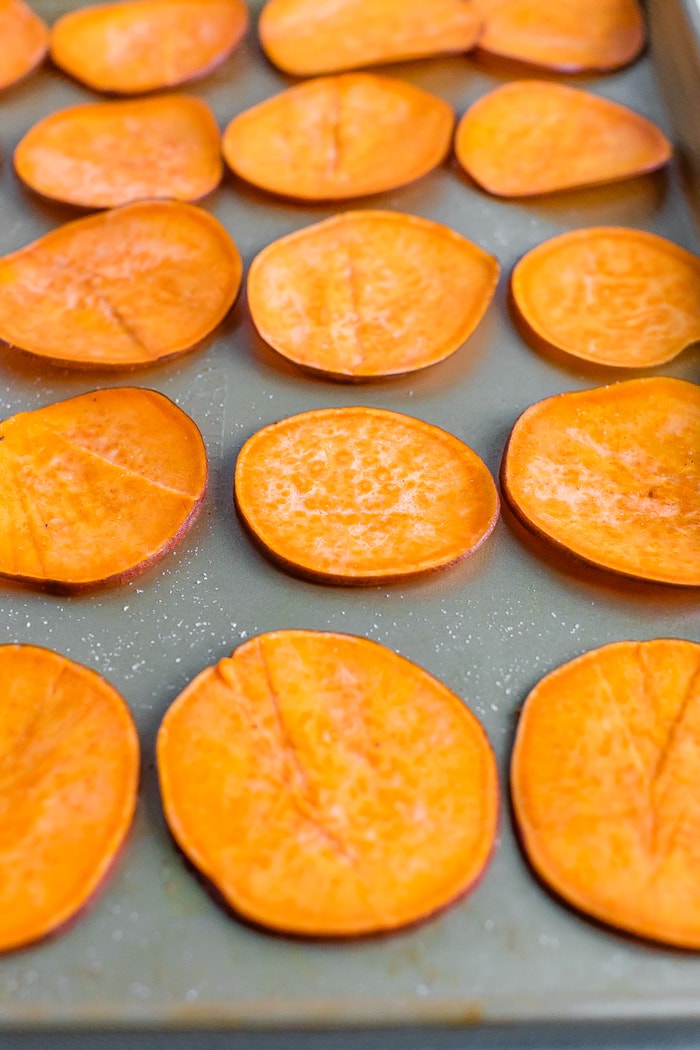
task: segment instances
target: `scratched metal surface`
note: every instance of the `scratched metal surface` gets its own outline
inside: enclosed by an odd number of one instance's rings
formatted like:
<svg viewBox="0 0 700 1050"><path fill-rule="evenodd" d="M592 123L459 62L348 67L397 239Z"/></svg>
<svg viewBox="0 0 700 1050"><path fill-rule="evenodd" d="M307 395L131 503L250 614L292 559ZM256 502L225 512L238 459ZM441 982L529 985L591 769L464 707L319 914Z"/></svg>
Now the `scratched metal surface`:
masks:
<svg viewBox="0 0 700 1050"><path fill-rule="evenodd" d="M402 210L445 222L499 256L504 273L495 301L476 335L454 357L424 373L376 385L350 387L309 379L281 362L255 338L243 300L207 346L176 361L126 377L79 374L32 363L5 350L0 355L0 405L4 416L108 384L134 383L164 391L197 421L208 445L211 485L199 522L174 554L128 585L77 599L52 597L2 584L0 639L48 645L100 671L124 693L137 719L143 750L143 776L138 821L114 876L89 910L58 938L0 959L0 1026L50 1029L62 1025L244 1026L300 1024L473 1022L571 1018L692 1017L700 1015L700 958L634 942L591 923L557 903L532 878L517 848L504 802L499 849L478 890L431 922L394 936L339 944L313 944L273 937L239 924L216 905L180 860L161 818L153 762L153 737L169 703L195 674L253 634L285 627L328 629L364 634L408 656L450 685L483 721L505 773L518 706L541 675L582 651L615 639L663 636L700 637L697 595L617 581L559 560L502 519L488 544L468 562L418 583L356 591L301 582L274 567L252 548L232 512L231 487L235 457L243 441L261 426L303 409L360 403L389 407L443 426L473 446L496 474L507 433L520 411L540 397L608 381L602 370L557 366L529 349L514 332L506 306L506 276L519 255L552 234L593 224L626 224L661 233L694 252L700 248L677 170L529 203L498 202L477 190L449 163L417 184L360 203ZM48 66L0 99L0 252L14 250L76 214L24 192L13 174L10 154L24 131L42 115L92 96ZM273 238L331 214L332 208L283 204L228 178L203 204L229 228L247 262ZM266 64L251 32L244 46L218 71L188 90L208 100L222 126L236 113L288 83ZM400 65L393 72L448 99L459 113L481 93L522 71L458 57ZM576 78L578 85L631 105L668 128L650 58L613 75ZM656 372L698 379L698 347ZM36 0L34 7L50 21L78 3Z"/></svg>

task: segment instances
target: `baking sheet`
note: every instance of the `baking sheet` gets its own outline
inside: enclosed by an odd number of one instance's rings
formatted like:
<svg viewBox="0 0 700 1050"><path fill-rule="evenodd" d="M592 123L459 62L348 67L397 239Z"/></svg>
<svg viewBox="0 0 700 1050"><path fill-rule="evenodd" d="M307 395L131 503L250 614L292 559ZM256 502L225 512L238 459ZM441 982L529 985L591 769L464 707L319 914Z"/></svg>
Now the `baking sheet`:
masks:
<svg viewBox="0 0 700 1050"><path fill-rule="evenodd" d="M231 489L235 458L244 440L263 425L304 409L360 403L402 411L443 427L474 447L496 475L508 431L521 410L541 397L611 381L612 373L586 366L563 367L535 354L516 334L507 310L506 277L520 255L547 237L586 225L625 224L660 233L692 251L700 251L678 167L620 184L522 203L495 200L479 192L451 161L425 179L398 191L352 203L411 212L446 223L498 256L504 271L496 298L475 336L449 360L422 373L384 383L351 387L309 378L284 363L256 339L242 299L208 346L165 365L123 377L69 372L0 352L0 402L4 416L102 386L127 383L156 388L174 399L199 424L208 446L211 472L210 491L198 523L173 554L128 585L78 598L52 597L3 584L0 640L47 645L100 671L125 695L137 719L143 751L142 790L136 825L113 878L88 911L58 938L0 959L0 1024L7 1027L81 1025L223 1026L396 1022L469 1024L493 1020L700 1016L700 957L639 943L598 927L552 898L531 876L516 846L505 801L498 851L475 893L428 923L388 937L322 945L272 936L238 923L218 907L187 868L168 837L160 811L153 758L154 736L166 707L194 675L255 633L288 627L347 631L372 638L427 668L461 696L482 721L496 750L503 783L518 709L530 688L546 671L590 648L618 639L676 636L700 640L697 594L621 581L569 563L527 537L505 513L488 543L467 562L417 583L357 590L301 582L271 565L252 545L233 514ZM48 66L0 98L0 252L12 251L74 216L76 211L40 200L22 189L12 172L11 151L29 126L48 112L94 96ZM203 203L232 233L247 263L271 239L332 214L333 207L299 206L275 200L228 177ZM217 72L186 90L209 101L222 128L233 115L291 82L267 65L251 31L244 46ZM473 98L524 71L514 65L456 57L386 69L443 97L461 114ZM651 61L647 56L623 72L568 81L632 106L669 129ZM697 346L667 366L647 372L698 380ZM35 0L34 7L50 21L79 3Z"/></svg>

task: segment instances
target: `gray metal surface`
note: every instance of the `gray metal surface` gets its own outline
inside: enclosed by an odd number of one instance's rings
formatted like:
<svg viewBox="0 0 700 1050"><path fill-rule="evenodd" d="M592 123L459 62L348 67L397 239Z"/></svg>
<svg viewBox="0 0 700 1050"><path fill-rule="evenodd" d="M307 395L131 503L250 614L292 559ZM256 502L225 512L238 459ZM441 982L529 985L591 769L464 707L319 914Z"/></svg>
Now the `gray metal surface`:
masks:
<svg viewBox="0 0 700 1050"><path fill-rule="evenodd" d="M242 442L259 427L303 409L362 403L393 408L444 427L472 446L496 474L507 434L519 412L538 398L616 379L601 369L555 365L527 347L513 329L506 303L507 274L521 254L550 235L591 224L626 224L665 235L690 250L700 250L677 168L615 185L526 202L500 202L476 190L451 162L415 185L357 203L411 212L447 223L499 257L504 272L495 301L475 336L449 360L420 374L380 384L348 387L306 377L281 361L255 337L243 299L209 345L167 365L123 377L63 371L1 351L0 406L3 416L101 386L134 383L164 391L197 421L207 442L211 469L210 491L198 523L174 554L128 585L78 598L50 597L2 583L0 639L47 645L100 671L125 695L137 719L143 750L143 778L137 823L112 880L86 913L58 938L0 959L0 1025L6 1027L109 1026L236 1027L399 1022L413 1024L574 1019L691 1018L700 1016L700 957L642 944L592 924L553 899L532 877L516 846L504 791L499 849L477 892L428 923L391 937L318 945L275 937L239 924L217 906L182 862L163 825L154 770L153 739L166 707L197 672L255 633L286 627L341 630L370 637L423 665L458 693L481 719L498 754L503 783L518 709L531 686L548 670L590 648L615 639L676 636L699 640L698 594L620 581L567 563L527 538L505 515L490 540L471 560L422 582L357 591L302 582L277 569L252 547L232 511L232 470ZM77 214L24 192L12 172L11 152L24 131L44 114L92 96L49 66L0 98L0 252L12 251ZM248 262L271 239L331 214L331 207L294 206L271 198L229 178L202 205L221 218ZM289 83L266 64L251 32L245 44L219 71L187 90L209 101L222 127L234 114ZM397 66L393 72L450 100L459 114L482 92L522 72L509 65L456 58ZM578 85L628 104L668 126L648 56L628 69L609 76L575 78ZM698 380L698 347L654 372ZM50 21L78 3L35 0L34 7Z"/></svg>

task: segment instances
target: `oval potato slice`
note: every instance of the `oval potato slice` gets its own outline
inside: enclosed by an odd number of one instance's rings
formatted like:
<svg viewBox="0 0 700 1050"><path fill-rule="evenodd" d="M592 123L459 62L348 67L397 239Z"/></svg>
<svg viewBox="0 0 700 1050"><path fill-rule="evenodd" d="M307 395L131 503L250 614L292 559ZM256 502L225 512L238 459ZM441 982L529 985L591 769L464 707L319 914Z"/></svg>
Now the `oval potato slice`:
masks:
<svg viewBox="0 0 700 1050"><path fill-rule="evenodd" d="M139 202L68 223L22 249L0 259L0 339L29 353L66 365L84 368L131 368L149 365L190 349L210 333L228 312L239 290L242 274L241 257L225 229L214 217L194 206L173 202Z"/></svg>
<svg viewBox="0 0 700 1050"><path fill-rule="evenodd" d="M578 358L599 364L627 368L643 368L665 363L700 338L700 258L665 239L643 231L628 228L604 227L571 231L540 244L521 259L513 271L511 282L512 299L520 317L536 339Z"/></svg>
<svg viewBox="0 0 700 1050"><path fill-rule="evenodd" d="M223 174L218 127L208 106L199 99L182 95L165 95L142 99L81 104L50 114L32 127L16 147L14 161L17 174L29 187L48 198L88 208L107 208L148 198L171 198L184 201L198 200L217 187Z"/></svg>
<svg viewBox="0 0 700 1050"><path fill-rule="evenodd" d="M0 677L3 683L0 712L0 952L25 946L57 930L78 913L104 881L124 841L134 814L139 770L139 744L134 724L124 699L99 674L56 653L30 645L4 645L0 647Z"/></svg>
<svg viewBox="0 0 700 1050"><path fill-rule="evenodd" d="M674 378L654 377L550 397L528 408L516 422L507 445L501 469L502 490L515 513L530 530L582 560L608 571L649 581L686 586L700 586L700 460L697 449L700 432L700 386Z"/></svg>
<svg viewBox="0 0 700 1050"><path fill-rule="evenodd" d="M21 80L42 62L48 50L49 42L49 30L41 18L22 0L0 0L0 89L8 87Z"/></svg>
<svg viewBox="0 0 700 1050"><path fill-rule="evenodd" d="M51 32L51 58L65 72L96 90L121 94L135 94L172 86L204 76L223 61L239 43L248 25L247 9L243 0L122 0L122 2L93 5L72 11L57 20Z"/></svg>
<svg viewBox="0 0 700 1050"><path fill-rule="evenodd" d="M341 214L283 237L263 250L252 262L247 281L248 303L257 330L274 349L302 367L338 379L355 380L406 373L436 363L454 352L474 331L493 297L499 274L498 260L452 230L429 220L394 212L362 211Z"/></svg>
<svg viewBox="0 0 700 1050"><path fill-rule="evenodd" d="M269 0L263 8L259 22L260 41L267 56L279 69L297 76L311 76L448 53L466 52L474 46L481 30L481 15L476 5L469 0Z"/></svg>
<svg viewBox="0 0 700 1050"><path fill-rule="evenodd" d="M234 117L222 136L224 157L235 174L260 188L290 198L306 200L334 200L366 195L393 189L420 178L441 163L449 149L454 120L453 112L446 102L410 84L389 77L358 73L322 77L294 86Z"/></svg>
<svg viewBox="0 0 700 1050"><path fill-rule="evenodd" d="M566 73L575 73L587 70L606 71L619 68L634 60L642 50L645 40L644 21L638 0L568 0L476 0L484 18L484 27L478 42L479 49L500 56Z"/></svg>
<svg viewBox="0 0 700 1050"><path fill-rule="evenodd" d="M0 423L0 576L34 584L44 589L67 593L102 584L121 583L151 565L180 541L194 521L205 493L207 474L206 452L200 433L191 419L161 393L137 388L113 388L85 394L32 411L20 413Z"/></svg>
<svg viewBox="0 0 700 1050"><path fill-rule="evenodd" d="M309 936L352 936L389 930L424 919L470 889L483 873L494 845L499 801L495 760L481 725L458 697L425 671L374 642L345 635L289 630L258 636L195 678L167 711L157 736L157 758L163 804L169 827L184 853L243 917L279 931Z"/></svg>
<svg viewBox="0 0 700 1050"><path fill-rule="evenodd" d="M678 639L658 639L642 642L622 641L589 651L547 675L528 695L518 725L511 770L513 806L524 849L538 875L562 898L596 919L633 934L684 948L700 949L700 889L697 878L698 811L696 802L700 763L700 644Z"/></svg>
<svg viewBox="0 0 700 1050"><path fill-rule="evenodd" d="M668 139L656 125L626 107L594 94L552 82L524 80L504 84L477 100L462 117L456 130L455 149L460 166L484 189L493 195L506 197L529 196L618 181L658 169L670 160L672 150Z"/></svg>
<svg viewBox="0 0 700 1050"><path fill-rule="evenodd" d="M449 433L414 418L381 409L354 407L311 411L284 419L254 434L242 448L235 469L235 500L240 517L270 557L297 574L326 582L356 585L413 577L448 566L475 551L490 536L500 511L496 487L485 465L473 451Z"/></svg>

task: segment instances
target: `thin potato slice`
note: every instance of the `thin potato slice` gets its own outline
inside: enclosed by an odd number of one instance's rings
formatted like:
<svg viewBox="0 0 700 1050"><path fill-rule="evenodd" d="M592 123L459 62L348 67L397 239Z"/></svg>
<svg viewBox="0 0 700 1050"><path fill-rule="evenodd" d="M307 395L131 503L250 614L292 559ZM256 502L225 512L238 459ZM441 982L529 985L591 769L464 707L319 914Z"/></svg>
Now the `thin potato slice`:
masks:
<svg viewBox="0 0 700 1050"><path fill-rule="evenodd" d="M22 0L0 0L0 89L8 87L22 79L42 62L48 50L49 42L49 31L43 20Z"/></svg>
<svg viewBox="0 0 700 1050"><path fill-rule="evenodd" d="M374 642L350 636L302 631L281 631L256 637L199 675L166 712L157 740L157 759L165 816L178 845L240 915L276 930L309 936L351 936L390 930L426 918L470 889L482 874L494 845L498 805L497 773L492 751L481 726L458 696L417 666Z"/></svg>
<svg viewBox="0 0 700 1050"><path fill-rule="evenodd" d="M614 573L662 583L691 586L700 586L700 460L697 453L700 430L700 386L680 380L656 376L548 398L528 408L514 425L502 464L502 489L514 511L528 528L580 559Z"/></svg>
<svg viewBox="0 0 700 1050"><path fill-rule="evenodd" d="M472 0L268 0L263 9L259 23L260 41L269 59L285 72L300 76L311 76L448 53L466 52L474 46L481 30L481 14Z"/></svg>
<svg viewBox="0 0 700 1050"><path fill-rule="evenodd" d="M513 301L519 315L536 338L550 346L587 361L618 367L643 368L665 363L700 338L700 259L669 241L644 231L626 228L604 227L572 231L544 242L522 258L513 271L511 285Z"/></svg>
<svg viewBox="0 0 700 1050"><path fill-rule="evenodd" d="M243 0L123 0L123 2L95 5L69 12L56 22L51 33L51 58L66 72L95 90L122 94L134 94L172 86L204 76L223 61L240 42L248 24L247 9Z"/></svg>
<svg viewBox="0 0 700 1050"><path fill-rule="evenodd" d="M207 474L206 452L200 433L191 419L167 398L154 391L135 388L116 388L92 392L9 418L0 425L0 575L66 593L97 585L122 582L146 568L179 542L193 522L205 493Z"/></svg>
<svg viewBox="0 0 700 1050"><path fill-rule="evenodd" d="M457 128L455 143L457 159L466 172L489 193L503 197L532 196L568 189L617 181L655 170L665 165L671 157L671 145L661 130L650 121L626 107L599 96L553 82L531 80L507 83L482 97L464 114Z"/></svg>
<svg viewBox="0 0 700 1050"><path fill-rule="evenodd" d="M235 500L240 516L267 553L291 571L320 581L356 585L408 578L448 566L476 550L493 531L499 512L498 492L486 467L475 453L449 433L419 420L382 409L352 407L316 410L282 420L259 431L246 442L238 458L235 474Z"/></svg>
<svg viewBox="0 0 700 1050"><path fill-rule="evenodd" d="M605 71L616 69L634 60L642 50L645 41L644 20L637 0L555 0L476 0L484 18L484 29L477 45L481 50L501 56L566 73L574 73L586 70Z"/></svg>
<svg viewBox="0 0 700 1050"><path fill-rule="evenodd" d="M0 259L0 339L30 353L70 366L90 368L130 368L147 365L190 349L212 331L230 309L240 287L243 264L234 243L219 222L201 209L183 203L151 201L128 205L67 224L17 252Z"/></svg>
<svg viewBox="0 0 700 1050"><path fill-rule="evenodd" d="M3 685L0 703L0 952L22 947L58 929L81 910L107 876L131 824L135 806L139 766L139 744L133 720L122 697L97 673L49 650L28 645L4 645L0 647L0 677Z"/></svg>
<svg viewBox="0 0 700 1050"><path fill-rule="evenodd" d="M413 216L393 212L365 211L341 214L282 238L265 248L251 264L248 279L248 301L254 323L262 337L279 352L302 367L339 379L360 379L406 373L436 363L455 351L474 331L493 297L499 274L498 260L444 225Z"/></svg>
<svg viewBox="0 0 700 1050"><path fill-rule="evenodd" d="M636 935L684 948L700 949L700 887L697 876L700 829L697 789L700 777L700 645L679 639L659 639L643 642L618 642L586 653L547 675L528 696L519 722L512 761L511 780L514 811L526 853L539 876L569 903L599 920Z"/></svg>
<svg viewBox="0 0 700 1050"><path fill-rule="evenodd" d="M107 208L147 198L171 198L183 201L197 200L216 188L223 174L218 127L208 106L196 97L165 95L143 99L82 104L50 114L32 127L17 146L14 157L17 174L29 187L48 198L89 208Z"/></svg>
<svg viewBox="0 0 700 1050"><path fill-rule="evenodd" d="M453 112L446 102L410 84L384 76L351 73L304 82L266 100L234 118L223 133L223 153L234 174L267 191L302 200L327 200L349 198L393 189L420 178L439 165L448 152L454 121Z"/></svg>

